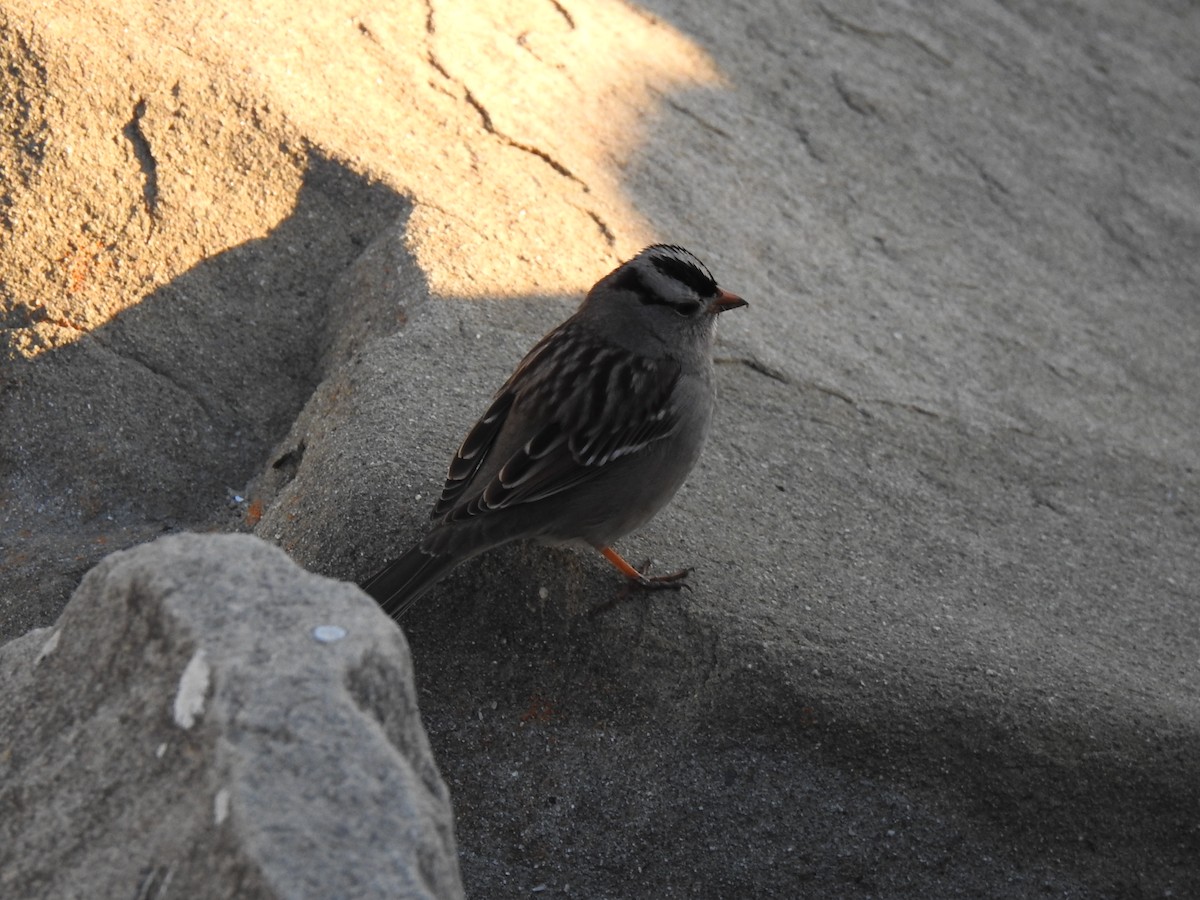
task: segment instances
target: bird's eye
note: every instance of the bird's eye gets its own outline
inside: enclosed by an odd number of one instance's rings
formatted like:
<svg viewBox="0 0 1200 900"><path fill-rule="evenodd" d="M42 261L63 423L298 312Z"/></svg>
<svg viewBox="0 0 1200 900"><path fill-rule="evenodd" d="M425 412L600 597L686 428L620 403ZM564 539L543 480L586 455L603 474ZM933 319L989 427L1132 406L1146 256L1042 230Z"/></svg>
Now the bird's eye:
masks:
<svg viewBox="0 0 1200 900"><path fill-rule="evenodd" d="M702 307L701 303L697 301L686 301L672 304L675 311L682 316L689 317L698 313Z"/></svg>

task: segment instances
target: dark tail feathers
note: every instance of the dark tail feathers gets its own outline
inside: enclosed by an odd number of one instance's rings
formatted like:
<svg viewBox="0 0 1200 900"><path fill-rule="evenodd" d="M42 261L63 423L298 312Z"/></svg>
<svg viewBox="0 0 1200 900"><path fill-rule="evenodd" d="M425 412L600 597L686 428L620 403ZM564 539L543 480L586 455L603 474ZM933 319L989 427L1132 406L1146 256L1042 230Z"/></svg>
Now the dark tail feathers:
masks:
<svg viewBox="0 0 1200 900"><path fill-rule="evenodd" d="M385 613L398 620L411 605L459 561L451 555L436 555L423 551L418 543L397 560L389 563L378 572L360 584L361 588L377 601Z"/></svg>

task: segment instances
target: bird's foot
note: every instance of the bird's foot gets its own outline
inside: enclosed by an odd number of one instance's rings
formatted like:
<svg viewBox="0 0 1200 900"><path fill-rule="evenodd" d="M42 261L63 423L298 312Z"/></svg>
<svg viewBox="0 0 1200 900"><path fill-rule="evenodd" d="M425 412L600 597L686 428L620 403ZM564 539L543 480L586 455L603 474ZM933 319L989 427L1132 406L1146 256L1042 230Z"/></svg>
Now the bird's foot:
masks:
<svg viewBox="0 0 1200 900"><path fill-rule="evenodd" d="M692 590L691 586L684 581L694 569L689 567L673 573L654 576L648 575L652 562L648 559L636 570L636 577L630 577L628 584L633 588L649 590L678 590L683 589Z"/></svg>

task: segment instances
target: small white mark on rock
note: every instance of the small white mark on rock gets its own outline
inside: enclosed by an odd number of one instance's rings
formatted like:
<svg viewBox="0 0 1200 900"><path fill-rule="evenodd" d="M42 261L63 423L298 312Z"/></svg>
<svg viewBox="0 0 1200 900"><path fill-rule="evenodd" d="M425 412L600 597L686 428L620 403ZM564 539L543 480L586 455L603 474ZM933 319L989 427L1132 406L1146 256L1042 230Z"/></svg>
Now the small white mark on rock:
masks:
<svg viewBox="0 0 1200 900"><path fill-rule="evenodd" d="M163 742L156 748L155 753L156 758L162 759L166 752L168 748L167 742Z"/></svg>
<svg viewBox="0 0 1200 900"><path fill-rule="evenodd" d="M214 820L216 825L221 825L229 815L230 795L228 789L223 788L218 790L214 797Z"/></svg>
<svg viewBox="0 0 1200 900"><path fill-rule="evenodd" d="M35 665L39 664L56 650L61 636L61 629L56 629L52 635L44 643L35 660Z"/></svg>
<svg viewBox="0 0 1200 900"><path fill-rule="evenodd" d="M174 721L180 727L186 730L193 726L197 718L203 711L205 696L209 687L211 670L206 660L204 651L200 648L192 657L181 676L173 706Z"/></svg>
<svg viewBox="0 0 1200 900"><path fill-rule="evenodd" d="M312 633L315 640L322 643L332 643L340 640L346 637L347 633L346 629L335 625L322 625L314 628Z"/></svg>
<svg viewBox="0 0 1200 900"><path fill-rule="evenodd" d="M548 599L549 595L549 590L544 586L539 588L538 594L540 599L544 601Z"/></svg>

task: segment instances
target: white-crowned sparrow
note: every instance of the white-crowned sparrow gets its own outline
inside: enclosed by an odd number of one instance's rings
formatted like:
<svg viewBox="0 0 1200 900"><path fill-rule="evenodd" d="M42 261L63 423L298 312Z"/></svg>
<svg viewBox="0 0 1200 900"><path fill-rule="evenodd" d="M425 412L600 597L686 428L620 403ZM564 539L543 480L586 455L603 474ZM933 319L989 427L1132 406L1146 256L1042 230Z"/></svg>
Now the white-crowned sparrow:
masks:
<svg viewBox="0 0 1200 900"><path fill-rule="evenodd" d="M653 244L597 282L571 317L549 333L526 355L466 437L451 462L443 492L432 512L433 527L418 544L361 585L391 616L397 616L451 568L480 553L513 540L533 539L546 543L584 543L597 549L627 577L644 586L676 586L687 571L654 579L632 567L611 548L612 542L648 521L675 494L698 459L711 419L714 403L712 347L717 314L746 305L740 297L720 289L705 265L683 247Z"/></svg>

